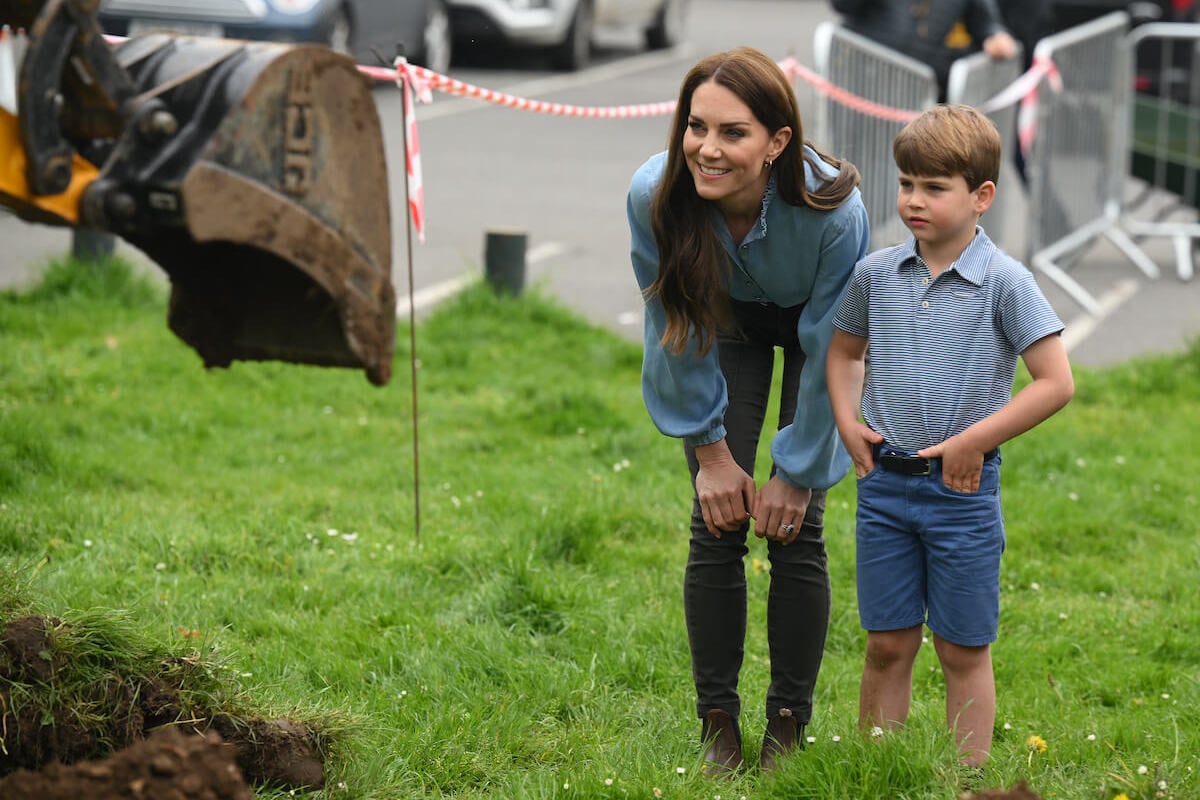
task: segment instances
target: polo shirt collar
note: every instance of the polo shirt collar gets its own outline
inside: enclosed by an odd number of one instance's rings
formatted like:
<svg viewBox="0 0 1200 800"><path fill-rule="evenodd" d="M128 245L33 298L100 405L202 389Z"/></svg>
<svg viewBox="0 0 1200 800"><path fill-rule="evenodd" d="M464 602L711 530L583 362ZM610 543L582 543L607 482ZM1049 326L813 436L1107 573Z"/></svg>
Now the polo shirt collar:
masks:
<svg viewBox="0 0 1200 800"><path fill-rule="evenodd" d="M987 267L995 250L995 246L982 227L976 225L976 233L971 242L950 268L975 285L983 285ZM919 258L916 239L910 236L908 240L900 246L900 257L897 261L897 269L911 264L913 260Z"/></svg>

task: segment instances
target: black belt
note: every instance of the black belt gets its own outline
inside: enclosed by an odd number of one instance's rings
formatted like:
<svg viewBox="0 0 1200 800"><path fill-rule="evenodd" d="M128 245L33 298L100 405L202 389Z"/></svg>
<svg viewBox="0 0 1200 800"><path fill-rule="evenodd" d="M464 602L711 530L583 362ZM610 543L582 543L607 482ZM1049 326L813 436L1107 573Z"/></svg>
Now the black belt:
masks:
<svg viewBox="0 0 1200 800"><path fill-rule="evenodd" d="M878 466L885 470L909 476L922 476L931 474L934 464L940 464L942 458L928 458L891 452L881 452L881 448L876 445L874 455ZM999 449L995 448L984 454L984 462L995 459L999 454Z"/></svg>

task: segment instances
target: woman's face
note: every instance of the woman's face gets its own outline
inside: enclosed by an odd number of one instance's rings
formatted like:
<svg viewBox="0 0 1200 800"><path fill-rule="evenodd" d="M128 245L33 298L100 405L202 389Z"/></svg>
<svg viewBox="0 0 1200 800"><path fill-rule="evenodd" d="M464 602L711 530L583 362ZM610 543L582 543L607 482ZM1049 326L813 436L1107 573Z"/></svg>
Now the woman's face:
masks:
<svg viewBox="0 0 1200 800"><path fill-rule="evenodd" d="M692 96L688 126L683 138L683 152L698 194L705 199L717 202L726 213L757 214L770 171L765 162L778 156L790 138L790 128L784 128L772 135L741 99L727 88L710 81L698 86Z"/></svg>

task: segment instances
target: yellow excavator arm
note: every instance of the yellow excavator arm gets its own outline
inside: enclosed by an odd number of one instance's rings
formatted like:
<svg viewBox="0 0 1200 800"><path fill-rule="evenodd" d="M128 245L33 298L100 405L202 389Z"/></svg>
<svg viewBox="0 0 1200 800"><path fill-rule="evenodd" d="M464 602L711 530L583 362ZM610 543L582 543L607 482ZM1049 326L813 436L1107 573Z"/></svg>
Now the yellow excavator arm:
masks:
<svg viewBox="0 0 1200 800"><path fill-rule="evenodd" d="M99 174L99 168L77 155L73 157L71 180L66 190L57 195L35 195L30 192L25 173L27 165L17 117L5 109L0 108L0 203L13 210L22 218L47 224L76 226L79 222L79 204L83 191Z"/></svg>
<svg viewBox="0 0 1200 800"><path fill-rule="evenodd" d="M147 254L171 279L168 325L211 366L226 366L235 360L277 360L318 365L360 367L377 386L389 381L395 334L395 296L391 281L391 219L382 135L370 84L351 60L324 47L147 34L110 46L95 23L95 0L0 0L0 24L26 32L16 84L17 114L0 111L0 203L32 222L83 227L118 235Z"/></svg>

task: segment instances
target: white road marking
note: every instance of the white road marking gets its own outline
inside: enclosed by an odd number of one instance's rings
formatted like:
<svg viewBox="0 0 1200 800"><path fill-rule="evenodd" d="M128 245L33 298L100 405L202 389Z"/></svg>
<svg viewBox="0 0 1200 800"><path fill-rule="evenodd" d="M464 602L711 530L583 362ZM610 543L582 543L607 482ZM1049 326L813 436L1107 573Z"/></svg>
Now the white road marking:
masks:
<svg viewBox="0 0 1200 800"><path fill-rule="evenodd" d="M411 298L406 294L397 299L396 315L398 319L408 319L411 307L414 312L419 312L440 302L458 293L480 277L474 273L466 273L456 277L418 290L412 294ZM546 242L529 249L526 254L526 265L534 264L550 259L567 252L568 248L565 244L557 242Z"/></svg>
<svg viewBox="0 0 1200 800"><path fill-rule="evenodd" d="M1140 287L1136 280L1126 278L1099 298L1100 313L1095 315L1083 314L1067 324L1062 335L1065 348L1069 354L1076 346L1083 343L1106 318L1136 293Z"/></svg>
<svg viewBox="0 0 1200 800"><path fill-rule="evenodd" d="M397 319L408 319L410 310L418 312L454 295L476 280L476 275L464 274L455 278L418 290L411 295L411 304L409 294L397 299Z"/></svg>
<svg viewBox="0 0 1200 800"><path fill-rule="evenodd" d="M526 259L526 264L534 264L545 261L567 252L568 248L565 244L557 242L547 242L535 246L527 250Z"/></svg>

